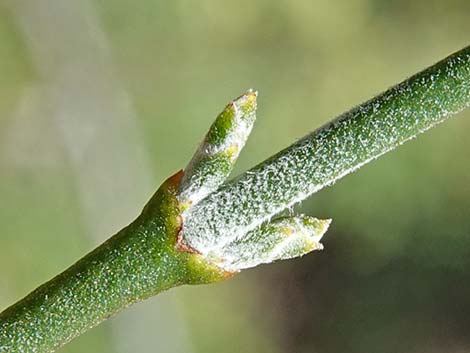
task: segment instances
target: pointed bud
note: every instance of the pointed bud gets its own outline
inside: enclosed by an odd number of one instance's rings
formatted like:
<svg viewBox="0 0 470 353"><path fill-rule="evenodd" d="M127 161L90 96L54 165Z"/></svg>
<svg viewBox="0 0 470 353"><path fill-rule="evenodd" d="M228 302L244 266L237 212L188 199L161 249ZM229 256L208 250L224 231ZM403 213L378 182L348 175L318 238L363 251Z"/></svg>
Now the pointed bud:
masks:
<svg viewBox="0 0 470 353"><path fill-rule="evenodd" d="M257 104L257 93L251 90L246 93L227 105L225 109L221 112L210 128L204 140L196 152L185 170L181 184L178 198L183 212L190 207L218 188L228 177L252 129L254 123Z"/></svg>
<svg viewBox="0 0 470 353"><path fill-rule="evenodd" d="M208 259L213 261L225 270L232 271L237 271L256 266L260 264L273 262L277 260L287 259L302 256L314 250L321 250L323 247L320 241L331 223L331 219L321 220L306 216L292 217L280 218L263 225L257 229L251 231L241 238L223 246L221 249L211 251L207 256Z"/></svg>

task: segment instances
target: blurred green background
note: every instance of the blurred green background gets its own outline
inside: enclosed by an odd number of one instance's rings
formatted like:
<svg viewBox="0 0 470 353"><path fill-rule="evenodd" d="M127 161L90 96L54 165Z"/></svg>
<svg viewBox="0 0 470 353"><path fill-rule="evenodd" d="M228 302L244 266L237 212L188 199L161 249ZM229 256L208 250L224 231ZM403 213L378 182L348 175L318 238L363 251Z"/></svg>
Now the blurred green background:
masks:
<svg viewBox="0 0 470 353"><path fill-rule="evenodd" d="M96 0L62 1L3 0L0 4L0 309L6 307L70 264L133 219L159 184L167 177L184 166L216 115L230 99L252 87L260 91L258 122L238 164L236 174L251 167L342 112L470 43L469 0L360 0L340 1L324 0L152 1ZM470 351L470 145L468 139L470 112L466 112L301 203L297 211L334 219L324 242L326 250L303 258L249 270L222 284L175 289L135 306L75 340L60 352L144 353L277 352L459 352Z"/></svg>

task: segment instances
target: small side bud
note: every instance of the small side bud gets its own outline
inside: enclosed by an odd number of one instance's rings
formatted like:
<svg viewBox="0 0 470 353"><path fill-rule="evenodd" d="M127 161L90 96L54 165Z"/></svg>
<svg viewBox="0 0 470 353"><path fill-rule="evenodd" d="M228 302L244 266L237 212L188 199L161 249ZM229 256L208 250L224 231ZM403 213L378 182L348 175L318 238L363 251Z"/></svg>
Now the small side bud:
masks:
<svg viewBox="0 0 470 353"><path fill-rule="evenodd" d="M250 90L227 105L225 109L220 113L210 128L205 138L184 171L184 175L181 184L178 198L183 212L190 207L218 188L227 178L231 172L236 161L252 129L256 116L255 116L257 105L257 92Z"/></svg>
<svg viewBox="0 0 470 353"><path fill-rule="evenodd" d="M306 216L278 218L256 229L249 232L245 236L226 245L221 249L213 251L207 255L208 259L216 263L225 270L232 271L237 271L256 266L260 264L273 262L277 260L289 259L302 256L314 250L322 250L323 246L320 242L321 238L326 232L331 222L331 219L323 220Z"/></svg>

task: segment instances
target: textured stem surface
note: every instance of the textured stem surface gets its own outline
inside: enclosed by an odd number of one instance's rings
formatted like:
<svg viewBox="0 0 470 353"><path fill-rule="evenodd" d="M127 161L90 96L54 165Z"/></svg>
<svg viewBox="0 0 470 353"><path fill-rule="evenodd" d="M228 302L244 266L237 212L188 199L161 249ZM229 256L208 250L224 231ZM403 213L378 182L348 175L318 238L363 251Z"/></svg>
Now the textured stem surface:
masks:
<svg viewBox="0 0 470 353"><path fill-rule="evenodd" d="M308 251L321 248L319 241L329 224L329 220L323 221L307 217L279 219L256 230L259 225L286 208L449 117L470 105L470 48L466 48L343 115L208 195L228 173L213 173L213 161L207 158L219 144L213 142L233 131L238 137L236 156L251 128L256 93L245 94L248 110L243 113L250 118L246 129L231 129L232 115L222 115L210 131L203 146L188 169L188 178L204 189L202 194L192 188L191 181L181 187L181 172L164 183L134 222L70 268L0 314L0 352L49 352L132 303L176 285L213 282L225 278L232 273L230 269L238 270L258 264L302 255ZM232 151L231 144L223 145L224 153ZM228 271L216 265L211 258L228 267ZM207 182L207 175L214 177L216 182ZM227 165L226 172L232 168L232 158ZM182 206L187 207L182 217ZM237 131L243 132L239 137Z"/></svg>
<svg viewBox="0 0 470 353"><path fill-rule="evenodd" d="M216 252L227 243L245 234L287 207L306 198L306 197L401 144L465 108L470 105L470 47L467 47L348 112L235 179L225 184L221 188L204 199L188 211L185 218L184 231L186 241L194 248L205 254Z"/></svg>
<svg viewBox="0 0 470 353"><path fill-rule="evenodd" d="M177 232L180 227L175 193L177 188L174 184L175 178L172 178L158 191L144 209L141 215L132 223L68 269L30 294L22 300L0 314L0 352L51 352L98 323L131 304L174 286L189 283L205 283L221 279L226 275L214 266L208 264L197 255L180 252L175 249Z"/></svg>

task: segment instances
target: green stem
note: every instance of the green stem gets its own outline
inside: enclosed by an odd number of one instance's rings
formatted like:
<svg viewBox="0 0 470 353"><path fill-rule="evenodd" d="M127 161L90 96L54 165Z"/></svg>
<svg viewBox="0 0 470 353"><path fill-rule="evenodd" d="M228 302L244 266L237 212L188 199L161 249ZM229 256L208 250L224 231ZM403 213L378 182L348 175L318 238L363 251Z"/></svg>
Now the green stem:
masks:
<svg viewBox="0 0 470 353"><path fill-rule="evenodd" d="M165 183L153 197L136 220L64 272L38 288L26 297L0 314L0 352L51 352L108 317L137 301L142 300L174 286L190 283L206 283L219 280L226 275L217 268L205 262L200 256L178 251L175 247L177 233L180 226L176 196L175 198L178 175Z"/></svg>
<svg viewBox="0 0 470 353"><path fill-rule="evenodd" d="M372 160L439 123L470 105L470 47L467 47L348 112L270 158L234 180L225 184L189 210L185 216L184 233L189 244L203 253L217 252L227 243L251 230L286 208L339 179Z"/></svg>
<svg viewBox="0 0 470 353"><path fill-rule="evenodd" d="M252 246L261 245L261 255L275 243L257 244L259 232L249 232L266 220L288 207L449 117L470 105L470 47L462 50L345 114L210 194L181 214L181 208L178 201L181 172L163 184L134 222L70 268L0 314L0 352L50 352L101 321L132 303L174 286L184 284L207 283L223 279L232 273L222 270L207 259L230 255L245 255L251 261ZM295 246L293 256L303 255ZM267 227L269 235L278 228ZM286 235L293 233L281 226ZM277 258L277 252L267 258ZM246 242L241 238L248 234ZM202 255L194 254L195 249Z"/></svg>

